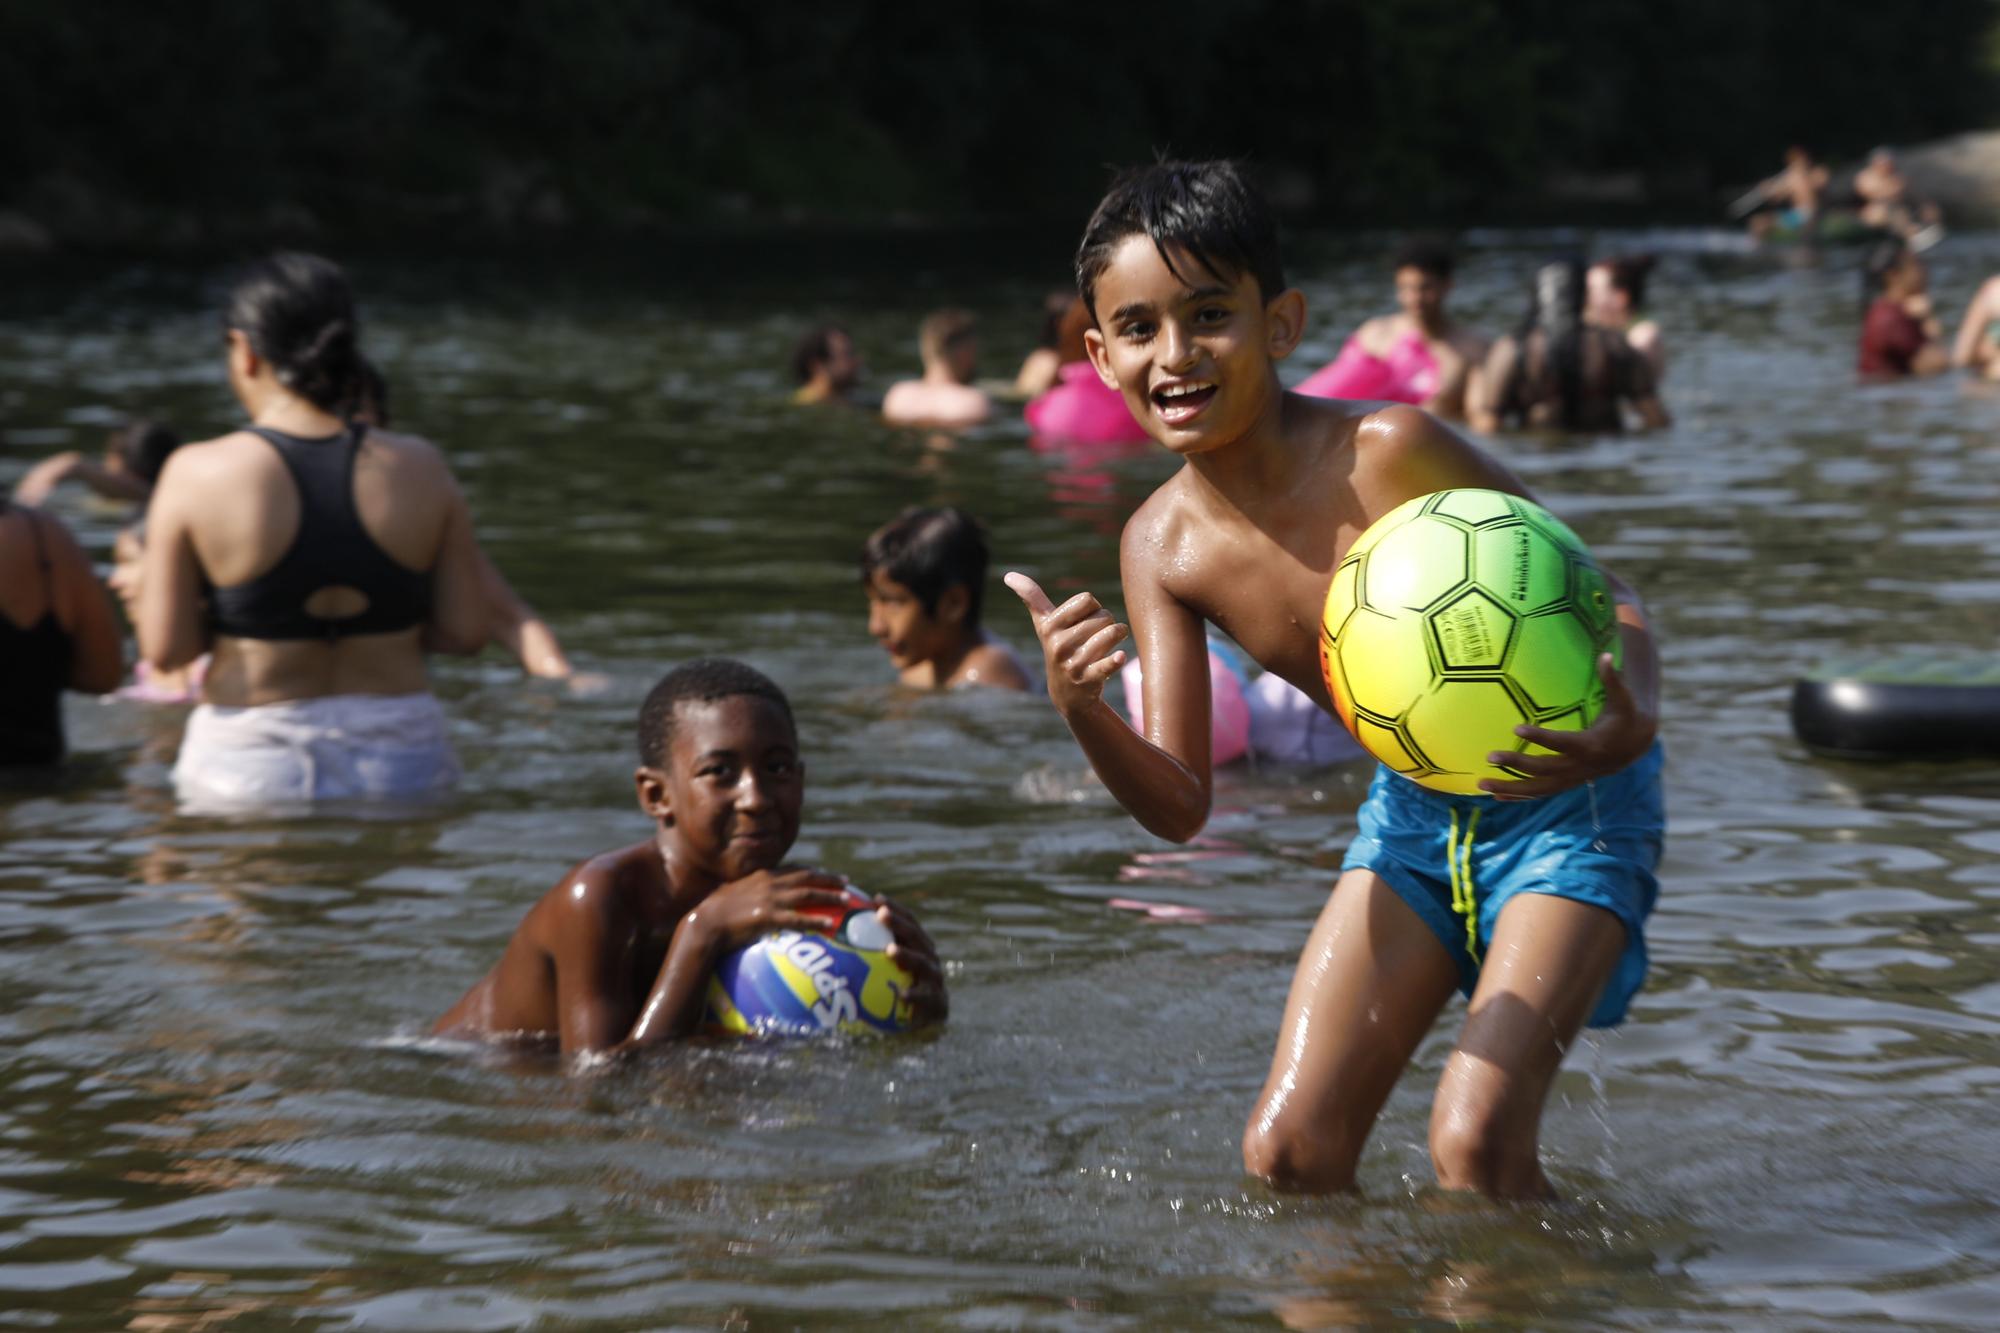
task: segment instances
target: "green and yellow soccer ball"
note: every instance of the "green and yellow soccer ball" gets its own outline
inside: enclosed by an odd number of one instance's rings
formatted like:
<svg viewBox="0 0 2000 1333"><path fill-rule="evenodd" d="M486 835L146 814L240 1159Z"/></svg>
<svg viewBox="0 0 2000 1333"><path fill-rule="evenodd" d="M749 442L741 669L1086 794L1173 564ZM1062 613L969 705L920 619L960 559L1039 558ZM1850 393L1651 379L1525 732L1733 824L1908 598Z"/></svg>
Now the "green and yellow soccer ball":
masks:
<svg viewBox="0 0 2000 1333"><path fill-rule="evenodd" d="M1339 717L1364 747L1392 770L1436 791L1477 795L1481 779L1522 776L1486 762L1493 751L1542 752L1515 737L1514 727L1527 722L1550 730L1582 730L1598 717L1605 700L1595 661L1603 651L1621 657L1614 607L1605 578L1582 540L1548 511L1521 497L1494 490L1466 488L1436 492L1404 503L1377 521L1356 540L1335 570L1325 605L1320 652L1322 669Z"/></svg>

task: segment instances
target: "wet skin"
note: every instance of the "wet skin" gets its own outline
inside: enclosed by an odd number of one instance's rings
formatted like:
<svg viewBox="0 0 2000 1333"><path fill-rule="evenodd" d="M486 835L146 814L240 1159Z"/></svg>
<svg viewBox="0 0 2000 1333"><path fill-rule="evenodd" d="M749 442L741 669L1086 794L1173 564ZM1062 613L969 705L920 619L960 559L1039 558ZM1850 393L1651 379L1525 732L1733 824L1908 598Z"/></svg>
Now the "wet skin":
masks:
<svg viewBox="0 0 2000 1333"><path fill-rule="evenodd" d="M436 1033L558 1041L563 1052L629 1051L694 1032L701 1021L707 980L716 958L773 930L821 928L808 909L842 907L844 881L830 873L781 865L798 834L805 774L790 721L776 704L757 696L737 695L709 702L682 702L665 769L641 766L634 775L640 807L657 823L654 839L590 858L574 868L528 912L494 967L433 1026ZM911 993L921 1023L943 1019L947 1003L935 948L910 913L878 898L877 914L896 939L887 953L915 979Z"/></svg>
<svg viewBox="0 0 2000 1333"><path fill-rule="evenodd" d="M869 607L868 628L899 673L902 684L925 689L975 685L1020 690L1029 686L1020 664L1006 645L991 641L977 625L967 626L970 599L963 585L952 585L939 594L936 607L927 611L917 593L879 569L872 572L864 585Z"/></svg>
<svg viewBox="0 0 2000 1333"><path fill-rule="evenodd" d="M1183 842L1200 830L1210 806L1209 687L1203 620L1214 622L1259 662L1330 707L1316 648L1324 597L1334 566L1362 530L1403 501L1444 488L1486 487L1528 494L1508 470L1423 410L1299 398L1281 390L1275 365L1295 347L1306 318L1303 297L1291 290L1265 298L1252 275L1210 273L1180 254L1171 266L1146 236L1129 237L1096 284L1098 326L1085 335L1094 366L1156 440L1187 463L1128 520L1120 546L1129 631L1085 591L1056 607L1033 580L1014 572L1006 580L1028 607L1044 652L1050 695L1107 787L1149 831ZM1318 1190L1346 1187L1369 1127L1414 1047L1448 998L1456 971L1430 929L1370 871L1342 875L1297 972L1272 1073L1245 1135L1245 1165L1284 1186ZM1438 1096L1432 1151L1443 1183L1504 1194L1542 1191L1534 1134L1550 1078L1624 941L1618 919L1594 907L1532 894L1508 903L1498 926L1513 965L1488 971ZM1601 719L1585 732L1551 733L1524 726L1516 732L1557 752L1539 759L1510 751L1492 757L1531 776L1481 786L1515 800L1550 794L1626 767L1649 748L1656 728L1657 658L1636 598L1614 578L1628 681L1600 662L1609 697ZM1145 663L1145 738L1102 701L1103 682L1123 664L1128 633Z"/></svg>

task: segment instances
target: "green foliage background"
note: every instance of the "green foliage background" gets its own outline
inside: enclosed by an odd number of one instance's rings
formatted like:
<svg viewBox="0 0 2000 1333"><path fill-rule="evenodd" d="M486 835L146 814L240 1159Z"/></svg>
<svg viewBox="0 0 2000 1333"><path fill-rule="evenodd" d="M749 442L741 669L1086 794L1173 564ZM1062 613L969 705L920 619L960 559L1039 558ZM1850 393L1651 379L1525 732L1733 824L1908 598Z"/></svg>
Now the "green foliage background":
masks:
<svg viewBox="0 0 2000 1333"><path fill-rule="evenodd" d="M509 0L186 0L175 5L8 0L0 23L0 205L85 235L169 216L209 230L290 207L345 230L942 217L1074 217L1100 189L1107 167L1155 153L1247 155L1290 184L1294 207L1326 221L1499 220L1536 215L1552 173L1639 173L1649 206L1709 209L1719 188L1766 173L1794 139L1832 156L1987 124L1996 104L1988 50L1995 0L1595 0L1160 0L1140 7L1044 3L926 7L861 0L829 5Z"/></svg>

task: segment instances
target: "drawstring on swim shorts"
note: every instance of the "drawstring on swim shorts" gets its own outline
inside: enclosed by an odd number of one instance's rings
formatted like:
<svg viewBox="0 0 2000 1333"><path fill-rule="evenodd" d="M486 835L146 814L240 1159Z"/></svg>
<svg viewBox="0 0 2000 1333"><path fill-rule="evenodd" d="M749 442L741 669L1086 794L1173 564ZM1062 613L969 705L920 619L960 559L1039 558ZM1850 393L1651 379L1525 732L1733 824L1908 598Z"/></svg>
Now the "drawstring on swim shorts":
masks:
<svg viewBox="0 0 2000 1333"><path fill-rule="evenodd" d="M1477 806L1470 810L1464 833L1463 844L1459 843L1459 811L1454 807L1451 811L1451 824L1448 836L1447 859L1452 895L1452 910L1465 918L1467 952L1475 964L1480 961L1477 932L1478 912L1472 863L1472 855L1475 833L1481 811Z"/></svg>

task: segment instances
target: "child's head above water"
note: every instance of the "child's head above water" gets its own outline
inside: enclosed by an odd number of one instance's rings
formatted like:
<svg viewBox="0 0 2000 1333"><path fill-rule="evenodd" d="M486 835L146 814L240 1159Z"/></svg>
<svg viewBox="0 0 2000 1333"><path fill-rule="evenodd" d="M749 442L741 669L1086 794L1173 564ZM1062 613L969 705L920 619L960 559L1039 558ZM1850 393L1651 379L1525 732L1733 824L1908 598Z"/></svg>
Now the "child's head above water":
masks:
<svg viewBox="0 0 2000 1333"><path fill-rule="evenodd" d="M1148 237L1169 269L1191 284L1197 276L1184 271L1187 262L1228 283L1246 272L1255 278L1262 298L1268 300L1286 290L1275 220L1265 199L1236 164L1228 161L1190 162L1168 161L1126 170L1117 177L1089 220L1076 257L1077 289L1095 317L1097 282L1123 241L1136 234Z"/></svg>
<svg viewBox="0 0 2000 1333"><path fill-rule="evenodd" d="M945 309L934 312L923 320L919 329L920 355L927 369L933 366L946 366L954 378L962 383L969 383L973 377L977 362L977 322L972 314L962 309Z"/></svg>
<svg viewBox="0 0 2000 1333"><path fill-rule="evenodd" d="M141 481L149 488L155 484L167 458L181 443L177 434L164 423L142 418L126 422L111 433L107 443L107 461L112 467Z"/></svg>
<svg viewBox="0 0 2000 1333"><path fill-rule="evenodd" d="M978 634L990 552L978 521L962 509L911 507L872 534L865 542L860 563L861 580L870 601L870 630L900 669L947 654Z"/></svg>
<svg viewBox="0 0 2000 1333"><path fill-rule="evenodd" d="M678 870L700 872L721 883L777 866L798 836L804 772L792 710L782 690L761 672L733 659L703 657L679 666L654 686L641 707L638 730L640 766L635 777L641 808L660 823L662 845Z"/></svg>

